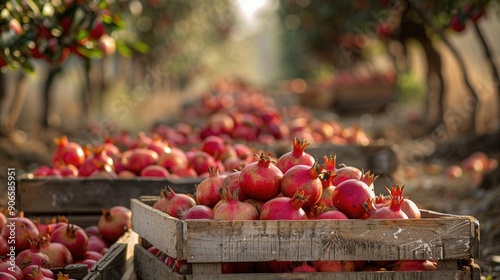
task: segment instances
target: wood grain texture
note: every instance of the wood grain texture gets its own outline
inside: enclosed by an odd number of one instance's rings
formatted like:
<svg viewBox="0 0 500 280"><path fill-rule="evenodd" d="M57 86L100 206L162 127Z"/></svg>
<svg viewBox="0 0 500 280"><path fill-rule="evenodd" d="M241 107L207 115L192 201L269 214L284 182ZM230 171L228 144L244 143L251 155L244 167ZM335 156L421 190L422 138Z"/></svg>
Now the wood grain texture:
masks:
<svg viewBox="0 0 500 280"><path fill-rule="evenodd" d="M375 272L328 272L306 273L256 273L234 274L220 274L220 264L212 263L199 263L193 264L193 274L184 276L171 271L164 263L150 253L140 245L135 245L134 264L136 275L143 280L220 280L270 280L289 279L336 280L406 280L410 279L415 280L447 280L451 279L462 280L480 280L480 274L475 275L478 278L474 278L470 267L462 267L461 269L428 271L418 272L395 272L391 271ZM195 265L201 268L195 270Z"/></svg>
<svg viewBox="0 0 500 280"><path fill-rule="evenodd" d="M156 257L151 254L145 249L140 245L135 245L134 250L134 269L136 274L139 279L146 280L183 280L187 278L177 273L171 272L164 262L161 261Z"/></svg>
<svg viewBox="0 0 500 280"><path fill-rule="evenodd" d="M200 183L202 179L198 178L170 179L116 179L112 180L106 179L73 178L63 179L30 179L25 177L19 179L16 197L19 210L32 214L69 214L100 213L102 208L109 208L118 205L130 207L130 199L139 197L145 195L159 195L161 187L171 186L174 191L180 193L194 193L195 185Z"/></svg>
<svg viewBox="0 0 500 280"><path fill-rule="evenodd" d="M311 260L381 260L426 259L440 260L447 259L468 259L477 257L479 243L476 230L477 222L473 217L439 214L427 213L427 218L415 220L334 220L282 221L181 221L156 210L136 199L132 199L133 220L132 224L133 230L163 252L192 263L234 262L280 260L298 261Z"/></svg>

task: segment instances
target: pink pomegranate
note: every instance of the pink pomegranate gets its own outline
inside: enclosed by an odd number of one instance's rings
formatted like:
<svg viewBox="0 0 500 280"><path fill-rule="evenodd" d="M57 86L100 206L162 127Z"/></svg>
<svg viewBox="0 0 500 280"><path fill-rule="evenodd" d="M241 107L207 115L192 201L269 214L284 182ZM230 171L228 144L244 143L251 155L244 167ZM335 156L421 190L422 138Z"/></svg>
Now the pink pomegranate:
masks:
<svg viewBox="0 0 500 280"><path fill-rule="evenodd" d="M333 206L350 218L359 219L366 218L367 213L367 208L363 205L368 201L375 198L374 194L370 187L365 183L356 179L348 179L337 186L334 191L332 197Z"/></svg>
<svg viewBox="0 0 500 280"><path fill-rule="evenodd" d="M403 195L402 195L404 187L397 186L392 186L391 197L391 202L390 206L384 206L379 208L375 208L370 214L369 219L408 219L408 217L401 209L402 202L404 199Z"/></svg>
<svg viewBox="0 0 500 280"><path fill-rule="evenodd" d="M99 237L94 235L90 235L88 239L88 246L87 251L92 251L97 252L103 254L108 249L108 245L107 244L103 239Z"/></svg>
<svg viewBox="0 0 500 280"><path fill-rule="evenodd" d="M209 177L203 180L196 188L195 196L198 204L204 205L210 207L214 207L221 198L218 190L222 187L222 184L225 177L224 175L219 175L218 168L209 168Z"/></svg>
<svg viewBox="0 0 500 280"><path fill-rule="evenodd" d="M37 240L39 237L39 231L37 227L32 220L22 216L22 214L18 217L11 223L6 224L3 228L2 232L2 236L7 239L10 235L13 228L15 235L14 241L15 239L15 250L17 254L23 251L31 248L30 240Z"/></svg>
<svg viewBox="0 0 500 280"><path fill-rule="evenodd" d="M232 193L225 189L221 190L226 193L227 201L219 206L214 212L214 220L255 220L259 219L259 214L255 207L248 203L242 202L238 200L238 190Z"/></svg>
<svg viewBox="0 0 500 280"><path fill-rule="evenodd" d="M86 251L84 255L84 259L89 259L97 261L103 257L104 256L100 253L93 251Z"/></svg>
<svg viewBox="0 0 500 280"><path fill-rule="evenodd" d="M166 178L170 177L170 173L167 169L160 165L155 164L144 167L141 171L140 174L141 177L160 178Z"/></svg>
<svg viewBox="0 0 500 280"><path fill-rule="evenodd" d="M318 219L327 219L340 220L344 220L349 218L343 213L339 211L335 210L331 210L322 213L315 218Z"/></svg>
<svg viewBox="0 0 500 280"><path fill-rule="evenodd" d="M341 183L349 179L354 179L359 180L361 179L363 174L361 170L355 167L351 166L344 166L336 170L336 175L332 182L332 186L337 186Z"/></svg>
<svg viewBox="0 0 500 280"><path fill-rule="evenodd" d="M33 240L30 249L24 250L17 255L15 261L16 265L22 270L31 265L37 265L46 268L51 268L52 266L51 262L49 258L46 254L40 252L40 246L39 242Z"/></svg>
<svg viewBox="0 0 500 280"><path fill-rule="evenodd" d="M55 144L56 143L57 147L52 156L52 163L55 168L61 165L65 165L70 164L76 166L74 167L79 167L83 163L85 159L85 155L83 150L81 146L74 142L69 142L67 136L61 136L63 137L54 139Z"/></svg>
<svg viewBox="0 0 500 280"><path fill-rule="evenodd" d="M72 177L74 178L79 176L79 169L73 165L69 164L67 165L62 165L58 167L59 173L60 171L61 176L66 177Z"/></svg>
<svg viewBox="0 0 500 280"><path fill-rule="evenodd" d="M294 268L292 271L293 272L299 273L300 272L317 272L317 270L313 267L307 264L307 262L303 262L302 264Z"/></svg>
<svg viewBox="0 0 500 280"><path fill-rule="evenodd" d="M180 149L176 147L170 147L170 150L165 152L159 157L158 164L162 166L171 172L175 169L186 168L188 167L188 159L185 153Z"/></svg>
<svg viewBox="0 0 500 280"><path fill-rule="evenodd" d="M210 135L204 139L203 140L201 144L201 151L203 151L210 155L215 159L218 160L222 159L222 156L226 153L227 147L225 141L219 136L214 135Z"/></svg>
<svg viewBox="0 0 500 280"><path fill-rule="evenodd" d="M43 276L50 279L54 279L55 275L54 274L50 269L42 267L38 265L30 265L22 270L23 274L23 275L27 276L31 274L32 276L34 270L39 270ZM30 277L25 277L28 279L30 279Z"/></svg>
<svg viewBox="0 0 500 280"><path fill-rule="evenodd" d="M212 209L211 208L204 205L195 205L182 214L181 217L182 220L199 219L210 219L210 220L214 218L214 213Z"/></svg>
<svg viewBox="0 0 500 280"><path fill-rule="evenodd" d="M255 199L267 201L277 196L281 190L281 182L283 174L279 168L274 164L269 156L265 156L262 153L261 156L257 156L258 160L249 164L242 169L240 173L240 188L247 196Z"/></svg>
<svg viewBox="0 0 500 280"><path fill-rule="evenodd" d="M193 151L187 154L188 158L188 165L194 169L198 175L208 172L209 172L209 168L216 166L216 162L214 158L212 156L205 152L201 151L197 150L199 151Z"/></svg>
<svg viewBox="0 0 500 280"><path fill-rule="evenodd" d="M64 245L60 243L55 243L50 242L49 237L43 237L40 242L40 252L48 256L53 268L64 267L69 264L73 263L73 258L68 248Z"/></svg>
<svg viewBox="0 0 500 280"><path fill-rule="evenodd" d="M308 199L309 198L302 193L296 193L293 198L285 197L277 197L272 199L268 201L263 204L260 213L260 220L307 220L307 215L305 211L301 208Z"/></svg>
<svg viewBox="0 0 500 280"><path fill-rule="evenodd" d="M1 258L0 260L0 273L8 274L9 275L13 277L14 278L6 278L4 279L24 280L24 276L22 271L14 262L14 267L10 261L3 261Z"/></svg>
<svg viewBox="0 0 500 280"><path fill-rule="evenodd" d="M153 206L153 208L157 209L175 218L179 218L181 214L185 213L187 210L196 205L196 202L194 198L186 194L176 194L169 185L166 188L162 189L160 195L161 199L156 202Z"/></svg>
<svg viewBox="0 0 500 280"><path fill-rule="evenodd" d="M285 172L281 181L281 191L284 196L293 197L297 192L304 193L304 195L309 197L307 201L303 205L303 207L310 207L316 204L321 198L323 189L323 185L319 177L322 170L320 166L315 163L313 166L299 164L291 167Z"/></svg>
<svg viewBox="0 0 500 280"><path fill-rule="evenodd" d="M24 278L25 277L18 279L17 279L13 276L12 275L7 273L8 272L0 272L0 280L23 280Z"/></svg>
<svg viewBox="0 0 500 280"><path fill-rule="evenodd" d="M394 271L432 271L437 270L437 264L435 261L425 260L397 260L393 265L391 270Z"/></svg>
<svg viewBox="0 0 500 280"><path fill-rule="evenodd" d="M123 206L114 206L108 209L104 209L100 218L98 224L99 231L104 239L112 243L116 242L127 230L131 228L131 217L132 215L131 210Z"/></svg>
<svg viewBox="0 0 500 280"><path fill-rule="evenodd" d="M315 163L314 157L309 154L305 152L306 147L310 145L307 141L303 139L298 141L297 138L294 138L293 143L293 147L292 151L286 153L281 156L277 161L276 166L284 173L293 166L300 164L311 166Z"/></svg>
<svg viewBox="0 0 500 280"><path fill-rule="evenodd" d="M158 154L154 151L149 149L139 148L127 151L123 155L122 160L127 169L135 173L136 174L140 174L142 170L147 166L155 164L158 162L159 158Z"/></svg>
<svg viewBox="0 0 500 280"><path fill-rule="evenodd" d="M88 247L88 238L83 229L76 225L72 224L66 224L55 229L50 236L50 242L55 243L60 243L64 245L68 248L72 255L74 261L83 259L84 254Z"/></svg>
<svg viewBox="0 0 500 280"><path fill-rule="evenodd" d="M221 188L223 189L227 189L229 193L233 193L234 191L238 191L238 198L241 202L249 198L248 197L243 191L239 191L241 190L240 183L240 171L234 171L226 176L223 180Z"/></svg>
<svg viewBox="0 0 500 280"><path fill-rule="evenodd" d="M86 158L79 168L79 175L86 177L93 175L97 171L105 170L114 171L114 163L112 158L106 154L105 150L99 149L93 149L91 155Z"/></svg>

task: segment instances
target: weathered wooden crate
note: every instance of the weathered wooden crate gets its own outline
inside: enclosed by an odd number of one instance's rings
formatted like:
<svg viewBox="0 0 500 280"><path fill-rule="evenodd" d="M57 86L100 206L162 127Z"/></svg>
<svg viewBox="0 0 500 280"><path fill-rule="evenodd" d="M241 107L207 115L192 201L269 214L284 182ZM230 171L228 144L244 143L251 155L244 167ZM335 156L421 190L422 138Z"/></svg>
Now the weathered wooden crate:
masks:
<svg viewBox="0 0 500 280"><path fill-rule="evenodd" d="M133 179L106 179L74 178L54 179L32 178L28 176L20 178L17 186L16 195L16 206L27 215L71 215L76 217L81 216L96 215L100 215L102 209L119 205L129 207L131 198L147 195L158 195L162 187L171 186L175 192L184 193L194 193L195 185L201 182L202 178L164 179L145 179L141 178Z"/></svg>
<svg viewBox="0 0 500 280"><path fill-rule="evenodd" d="M51 269L56 275L60 272L69 275L71 279L86 280L117 280L122 279L127 269L127 266L130 265L134 247L138 242L138 235L132 231L128 231L116 242L114 243L104 255L89 271L86 265L82 264L72 264L62 268L55 268Z"/></svg>
<svg viewBox="0 0 500 280"><path fill-rule="evenodd" d="M133 213L132 227L141 237L164 253L175 258L187 260L192 266L192 274L185 279L290 279L291 275L241 274L220 275L221 262L294 261L335 260L400 260L429 259L438 261L438 270L434 272L389 272L382 276L381 272L347 272L342 274L330 273L307 274L307 279L479 279L479 270L472 262L479 254L479 222L471 216L457 216L428 211L423 211L423 218L416 220L337 220L281 221L219 221L197 220L183 221L173 218L149 206L156 200L142 199L132 199L131 208ZM299 275L293 274L293 279L304 279Z"/></svg>

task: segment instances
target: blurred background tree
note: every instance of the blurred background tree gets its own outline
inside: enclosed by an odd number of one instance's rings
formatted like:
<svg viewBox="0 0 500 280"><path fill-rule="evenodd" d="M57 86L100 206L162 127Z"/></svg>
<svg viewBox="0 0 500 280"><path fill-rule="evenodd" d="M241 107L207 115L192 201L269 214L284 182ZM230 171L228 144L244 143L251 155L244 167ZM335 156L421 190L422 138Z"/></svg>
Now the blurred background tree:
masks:
<svg viewBox="0 0 500 280"><path fill-rule="evenodd" d="M289 77L305 77L318 75L317 69L330 69L330 73L344 71L354 72L354 75L361 75L360 71L380 56L382 49L392 60L392 69L402 77L411 72L409 48L417 42L423 51L427 69L426 104L423 116L431 116L431 109L437 110L437 118L426 120L425 124L431 129L444 122L444 106L445 92L447 84L443 75L443 60L437 46L440 43L447 47L457 62L466 88L469 93L469 101L474 109L468 118L465 130L472 130L476 129L476 116L479 103L479 94L470 81L470 74L457 47L450 43L449 37L464 30L466 26L471 25L484 52L484 56L488 62L493 80L497 86L496 93L500 96L498 88L500 78L492 55L492 51L478 23L488 13L494 13L498 6L498 1L479 0L443 1L413 0L367 0L345 1L324 1L293 0L281 2L280 17L285 27L285 41L287 46L291 45L295 47L284 49Z"/></svg>

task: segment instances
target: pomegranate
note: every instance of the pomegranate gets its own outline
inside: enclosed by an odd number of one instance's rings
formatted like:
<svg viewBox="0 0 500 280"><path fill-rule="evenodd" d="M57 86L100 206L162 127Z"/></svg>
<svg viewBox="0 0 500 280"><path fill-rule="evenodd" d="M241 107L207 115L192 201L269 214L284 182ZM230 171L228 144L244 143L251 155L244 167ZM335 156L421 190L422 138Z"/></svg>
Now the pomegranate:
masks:
<svg viewBox="0 0 500 280"><path fill-rule="evenodd" d="M210 171L208 170L216 165L216 161L212 156L205 152L201 151L197 150L199 151L193 151L187 154L188 158L188 162L189 166L193 168L196 172L199 175Z"/></svg>
<svg viewBox="0 0 500 280"><path fill-rule="evenodd" d="M326 260L324 261L312 261L311 263L312 265L317 271L322 272L340 272L353 271L355 270L355 266L353 261L344 261L330 260Z"/></svg>
<svg viewBox="0 0 500 280"><path fill-rule="evenodd" d="M198 177L198 175L195 170L191 167L175 167L175 166L171 168L171 172L172 174L181 178L191 178Z"/></svg>
<svg viewBox="0 0 500 280"><path fill-rule="evenodd" d="M131 219L132 213L128 208L121 206L115 206L108 209L103 209L102 214L98 222L99 231L104 239L112 243L116 242L131 226Z"/></svg>
<svg viewBox="0 0 500 280"><path fill-rule="evenodd" d="M103 143L97 147L105 151L105 153L109 156L113 158L116 158L122 155L119 148L113 143L114 141L113 139L108 136L106 136Z"/></svg>
<svg viewBox="0 0 500 280"><path fill-rule="evenodd" d="M0 273L3 273L8 274L12 276L14 280L23 280L24 278L24 276L22 270L14 263L16 262L7 261L3 261L1 258L0 261Z"/></svg>
<svg viewBox="0 0 500 280"><path fill-rule="evenodd" d="M64 245L60 243L51 243L48 236L42 238L40 242L40 252L48 256L53 267L55 268L60 267L64 267L69 264L73 263L73 258L68 248Z"/></svg>
<svg viewBox="0 0 500 280"><path fill-rule="evenodd" d="M83 259L84 254L88 247L88 238L83 229L76 225L72 224L66 224L55 229L50 236L50 242L55 243L60 243L66 246L70 251L74 261Z"/></svg>
<svg viewBox="0 0 500 280"><path fill-rule="evenodd" d="M444 170L444 171L446 178L450 180L454 180L459 178L462 177L463 173L462 169L460 166L456 165L451 165Z"/></svg>
<svg viewBox="0 0 500 280"><path fill-rule="evenodd" d="M108 246L106 242L101 238L97 236L93 235L92 235L88 237L88 246L87 251L92 251L97 252L103 254L108 248Z"/></svg>
<svg viewBox="0 0 500 280"><path fill-rule="evenodd" d="M330 210L322 213L320 215L316 216L316 219L328 219L341 220L348 219L348 217L343 213L339 211L334 210Z"/></svg>
<svg viewBox="0 0 500 280"><path fill-rule="evenodd" d="M222 183L226 175L220 175L217 167L209 167L209 177L203 180L196 188L195 196L198 204L204 205L210 207L214 207L221 198L218 190L222 187Z"/></svg>
<svg viewBox="0 0 500 280"><path fill-rule="evenodd" d="M85 260L81 260L76 263L78 263L87 265L87 266L89 270L98 262L92 259L83 259Z"/></svg>
<svg viewBox="0 0 500 280"><path fill-rule="evenodd" d="M333 186L337 186L341 183L349 179L352 179L361 180L363 174L361 170L355 167L351 166L344 166L336 170L336 175L332 183Z"/></svg>
<svg viewBox="0 0 500 280"><path fill-rule="evenodd" d="M317 272L317 270L313 267L307 264L307 262L303 262L302 264L296 267L291 271L296 273L301 272Z"/></svg>
<svg viewBox="0 0 500 280"><path fill-rule="evenodd" d="M136 174L128 170L123 170L119 172L117 176L119 177L117 178L127 179L136 178L137 176Z"/></svg>
<svg viewBox="0 0 500 280"><path fill-rule="evenodd" d="M158 154L154 151L149 149L141 148L138 148L125 152L122 158L123 163L126 167L126 169L135 173L136 174L140 174L142 170L147 166L155 164L158 162L159 158Z"/></svg>
<svg viewBox="0 0 500 280"><path fill-rule="evenodd" d="M408 217L401 209L402 202L404 198L402 194L404 187L397 186L393 186L391 193L391 202L390 206L384 206L379 208L375 208L370 214L369 219L408 219Z"/></svg>
<svg viewBox="0 0 500 280"><path fill-rule="evenodd" d="M182 214L181 217L182 220L197 219L213 219L214 217L214 213L211 208L204 205L195 205Z"/></svg>
<svg viewBox="0 0 500 280"><path fill-rule="evenodd" d="M11 234L11 231L14 227L14 231L15 237L14 236L15 243L15 250L17 254L27 249L31 248L30 240L36 240L40 237L38 227L33 223L33 221L27 218L22 216L22 212L19 217L18 217L12 222L4 226L2 232L2 236L7 239L8 239Z"/></svg>
<svg viewBox="0 0 500 280"><path fill-rule="evenodd" d="M0 272L0 280L16 280L16 278L10 274L9 274L6 272ZM25 277L18 279L19 280L23 280L24 278Z"/></svg>
<svg viewBox="0 0 500 280"><path fill-rule="evenodd" d="M241 190L240 183L240 171L236 171L229 174L223 179L221 188L224 189L228 190L228 192L232 193L237 190L238 190L238 198L241 202L249 198L248 197L243 191L239 191Z"/></svg>
<svg viewBox="0 0 500 280"><path fill-rule="evenodd" d="M93 175L97 171L105 170L114 171L114 163L112 158L106 154L106 152L102 149L93 149L92 154L88 157L84 161L79 168L79 175L86 177Z"/></svg>
<svg viewBox="0 0 500 280"><path fill-rule="evenodd" d="M311 166L315 163L315 159L309 154L305 152L306 147L310 145L305 139L299 140L295 137L293 140L293 147L292 151L286 153L281 156L277 161L276 166L284 173L293 166L300 164Z"/></svg>
<svg viewBox="0 0 500 280"><path fill-rule="evenodd" d="M322 194L320 199L317 203L317 205L326 207L332 209L334 209L332 198L333 192L335 188L331 183L335 177L335 174L332 173L332 171L321 172L319 179L320 178L322 185L323 189L322 190Z"/></svg>
<svg viewBox="0 0 500 280"><path fill-rule="evenodd" d="M40 246L39 242L35 241L31 241L31 248L24 250L17 255L15 261L16 265L22 270L31 265L38 265L45 268L51 268L52 266L51 262L49 258L46 254L40 252Z"/></svg>
<svg viewBox="0 0 500 280"><path fill-rule="evenodd" d="M33 175L36 177L49 177L62 178L61 172L59 169L47 166L40 166L33 171Z"/></svg>
<svg viewBox="0 0 500 280"><path fill-rule="evenodd" d="M104 256L100 253L93 251L86 251L84 255L84 259L89 259L97 261Z"/></svg>
<svg viewBox="0 0 500 280"><path fill-rule="evenodd" d="M332 197L333 206L350 218L358 219L362 218L366 218L367 210L364 206L365 202L375 198L374 192L370 188L367 184L359 180L355 179L348 179L337 186L334 190Z"/></svg>
<svg viewBox="0 0 500 280"><path fill-rule="evenodd" d="M310 207L316 204L320 199L322 195L323 187L322 183L319 176L323 168L314 163L312 167L308 165L303 165L301 164L293 166L285 172L281 181L281 191L283 195L289 197L293 197L295 193L302 192L309 197L307 201L303 204L303 207Z"/></svg>
<svg viewBox="0 0 500 280"><path fill-rule="evenodd" d="M220 137L215 135L212 135L207 137L202 141L200 149L213 157L213 158L217 160L221 160L223 155L225 154L227 149L228 149L224 140Z"/></svg>
<svg viewBox="0 0 500 280"><path fill-rule="evenodd" d="M307 220L307 215L305 211L301 208L308 199L309 198L302 193L296 193L292 198L286 197L277 197L272 199L268 201L263 204L260 213L260 220Z"/></svg>
<svg viewBox="0 0 500 280"><path fill-rule="evenodd" d="M85 233L89 236L89 237L93 235L96 236L101 236L99 229L97 225L91 225L84 228Z"/></svg>
<svg viewBox="0 0 500 280"><path fill-rule="evenodd" d="M62 177L78 177L79 175L79 169L73 165L69 164L65 165L62 165L58 167L58 169Z"/></svg>
<svg viewBox="0 0 500 280"><path fill-rule="evenodd" d="M10 253L10 246L6 238L2 236L0 236L0 256L8 256L6 255Z"/></svg>
<svg viewBox="0 0 500 280"><path fill-rule="evenodd" d="M397 260L392 267L391 271L430 271L437 270L437 263L429 260Z"/></svg>
<svg viewBox="0 0 500 280"><path fill-rule="evenodd" d="M170 177L170 173L167 169L160 165L153 164L153 165L146 166L146 167L141 170L140 175L142 177L162 178L166 178Z"/></svg>
<svg viewBox="0 0 500 280"><path fill-rule="evenodd" d="M69 142L67 136L64 135L60 138L54 139L55 144L56 142L57 147L52 156L52 163L55 168L61 165L65 165L70 164L76 166L74 167L79 167L83 163L85 159L85 155L83 150L81 146L74 142Z"/></svg>
<svg viewBox="0 0 500 280"><path fill-rule="evenodd" d="M268 266L271 272L279 273L290 272L296 267L300 264L298 262L290 261L281 261L273 260L267 262L267 266Z"/></svg>
<svg viewBox="0 0 500 280"><path fill-rule="evenodd" d="M255 207L248 203L242 202L238 200L237 196L238 191L231 193L226 189L222 191L226 193L227 201L221 204L214 212L214 220L255 220L259 219L259 214Z"/></svg>
<svg viewBox="0 0 500 280"><path fill-rule="evenodd" d="M7 219L4 213L0 211L0 229L3 229L4 227L7 223Z"/></svg>
<svg viewBox="0 0 500 280"><path fill-rule="evenodd" d="M262 153L261 156L257 156L257 161L251 163L244 167L240 172L240 178L239 176L241 190L249 197L259 200L267 201L277 196L281 191L280 187L283 174L279 168L274 164L269 156L265 156Z"/></svg>
<svg viewBox="0 0 500 280"><path fill-rule="evenodd" d="M266 202L264 201L258 200L251 198L247 199L242 202L244 202L248 203L254 206L259 213L260 215L260 209L261 211L262 205Z"/></svg>
<svg viewBox="0 0 500 280"><path fill-rule="evenodd" d="M22 270L23 274L23 275L27 276L31 274L32 276L33 274L33 270L39 270L43 276L48 278L50 279L54 279L55 275L54 274L50 269L42 267L38 265L30 265ZM26 277L26 279L30 279L30 277Z"/></svg>
<svg viewBox="0 0 500 280"><path fill-rule="evenodd" d="M188 159L185 153L180 149L176 147L170 147L170 150L165 152L159 157L158 164L162 166L171 172L175 169L183 168L187 168L188 166Z"/></svg>
<svg viewBox="0 0 500 280"><path fill-rule="evenodd" d="M153 205L153 208L157 209L173 217L178 218L180 214L184 213L186 211L190 208L196 205L196 201L190 196L186 194L177 194L173 191L171 187L167 186L164 190L162 188L160 196L163 197Z"/></svg>
<svg viewBox="0 0 500 280"><path fill-rule="evenodd" d="M421 214L420 210L416 204L411 200L405 197L401 205L401 210L407 215L409 219L419 219L421 218Z"/></svg>

